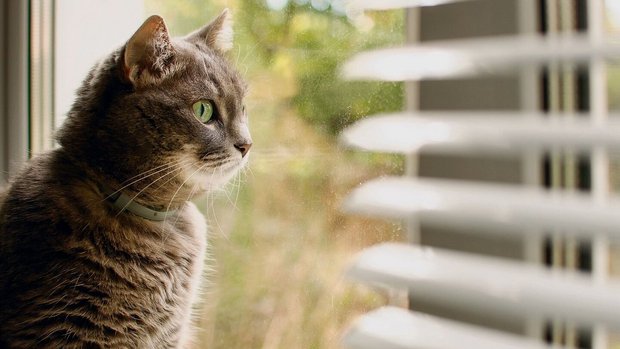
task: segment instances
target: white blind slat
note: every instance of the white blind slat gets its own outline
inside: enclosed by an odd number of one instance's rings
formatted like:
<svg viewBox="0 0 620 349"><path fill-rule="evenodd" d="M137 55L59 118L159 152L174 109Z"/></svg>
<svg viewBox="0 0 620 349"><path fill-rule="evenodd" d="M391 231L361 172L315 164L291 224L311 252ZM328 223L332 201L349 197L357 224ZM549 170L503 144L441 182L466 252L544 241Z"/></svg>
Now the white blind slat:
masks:
<svg viewBox="0 0 620 349"><path fill-rule="evenodd" d="M418 246L390 243L385 243L367 249L360 253L347 274L351 278L373 285L412 290L417 300L424 300L454 308L468 309L508 319L531 317L543 318L548 317L561 318L583 324L602 323L616 329L620 329L620 284L612 282L602 285L593 283L591 278L583 274L550 270L540 266L494 258Z"/></svg>
<svg viewBox="0 0 620 349"><path fill-rule="evenodd" d="M397 9L411 7L420 7L441 5L446 4L466 1L468 0L384 0L380 1L372 0L349 0L347 3L347 7L353 10L382 10Z"/></svg>
<svg viewBox="0 0 620 349"><path fill-rule="evenodd" d="M344 205L345 211L372 216L401 219L414 215L427 224L460 227L466 226L506 234L522 234L548 229L557 229L563 234L592 238L596 233L615 239L620 239L620 198L611 198L601 201L583 193L569 192L554 192L522 186L472 183L472 182L394 177L386 177L366 182L351 193Z"/></svg>
<svg viewBox="0 0 620 349"><path fill-rule="evenodd" d="M448 113L429 112L425 113L400 113L372 116L359 121L343 131L341 138L346 145L370 151L383 152L410 153L422 151L430 153L471 154L517 154L527 150L539 150L543 148L563 147L572 150L590 151L596 147L603 147L613 150L620 150L620 115L611 116L611 120L601 123L595 123L584 115L553 115L500 112L454 112Z"/></svg>
<svg viewBox="0 0 620 349"><path fill-rule="evenodd" d="M487 314L488 319L522 320L531 330L553 320L553 341L564 335L567 343L576 338L575 327L596 328L593 345L600 348L600 328L620 329L620 282L601 278L599 270L606 269L606 254L595 248L595 269L596 276L513 261L410 245L388 243L369 248L360 253L348 271L350 277L367 284L410 291L410 296L423 303L440 305L457 313ZM597 246L608 238L620 239L620 197L610 197L596 190L590 194L520 186L426 179L388 178L369 181L353 191L343 207L350 212L390 218L407 219L409 227L418 224L453 227L462 232L473 231L518 236L540 234L583 238ZM416 167L417 153L527 156L531 161L544 151L552 151L552 175L561 167L569 187L574 188L577 180L576 161L578 155L593 155L595 168L594 189L606 188L605 176L609 170L604 167L607 152L620 150L620 114L601 121L608 113L597 109L588 114L549 115L500 112L404 113L377 115L358 122L344 131L340 139L348 146L370 151L408 154L408 169ZM407 81L477 77L494 74L508 74L531 78L526 82L534 89L537 68L549 67L549 87L535 87L550 94L551 109L559 110L560 101L566 101L565 110L573 110L575 67L580 66L596 67L620 59L620 37L603 37L590 34L558 33L554 22L562 18L562 27L573 28L575 14L581 10L551 3L545 6L551 34L428 42L417 45L363 52L353 57L341 67L342 78L353 80ZM351 348L531 348L545 345L519 337L506 338L495 332L389 307L364 315L346 335L345 344ZM378 10L439 5L460 0L356 0L349 3L353 10ZM593 88L590 93L596 101L603 100L607 91ZM605 81L604 73L597 69L588 81ZM574 253L577 239L568 238L568 253ZM598 11L586 11L595 19L602 19L602 9ZM528 106L538 105L533 92ZM413 11L407 13L411 19L424 12ZM524 13L535 13L532 2ZM554 241L554 259L560 245ZM598 22L589 20L588 27L597 26ZM540 338L541 334L535 330L530 335Z"/></svg>
<svg viewBox="0 0 620 349"><path fill-rule="evenodd" d="M347 348L356 349L372 349L376 348L387 349L427 349L431 348L442 349L478 349L482 348L505 349L541 349L550 347L533 340L508 334L438 318L433 316L416 313L393 307L383 307L363 316L354 325L345 335L344 343Z"/></svg>
<svg viewBox="0 0 620 349"><path fill-rule="evenodd" d="M593 42L588 36L575 34L556 36L528 36L498 37L487 39L475 39L425 44L365 52L358 54L345 63L342 69L344 78L354 80L379 80L394 81L453 78L508 72L528 66L562 62L586 63L592 60L608 60L620 57L620 39L611 37L601 41Z"/></svg>

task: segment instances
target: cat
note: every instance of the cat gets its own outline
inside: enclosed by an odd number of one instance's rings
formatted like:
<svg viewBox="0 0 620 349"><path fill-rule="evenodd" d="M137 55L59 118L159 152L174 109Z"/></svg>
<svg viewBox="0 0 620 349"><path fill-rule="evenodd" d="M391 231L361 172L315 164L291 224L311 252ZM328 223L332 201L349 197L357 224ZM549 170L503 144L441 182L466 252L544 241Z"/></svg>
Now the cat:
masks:
<svg viewBox="0 0 620 349"><path fill-rule="evenodd" d="M205 256L207 227L204 218L190 199L223 185L247 163L251 140L244 102L247 85L224 54L232 48L232 29L230 12L226 10L208 24L183 38L171 38L162 17L149 17L125 45L94 66L79 89L76 100L57 136L59 147L30 160L21 172L12 179L0 207L0 348L183 348L191 345L192 304L196 301Z"/></svg>

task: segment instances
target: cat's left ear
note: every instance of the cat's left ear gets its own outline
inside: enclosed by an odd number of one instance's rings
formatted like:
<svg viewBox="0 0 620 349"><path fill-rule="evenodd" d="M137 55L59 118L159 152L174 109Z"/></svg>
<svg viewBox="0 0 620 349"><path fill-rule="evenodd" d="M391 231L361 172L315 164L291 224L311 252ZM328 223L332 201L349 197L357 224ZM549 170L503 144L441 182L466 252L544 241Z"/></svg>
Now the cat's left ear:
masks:
<svg viewBox="0 0 620 349"><path fill-rule="evenodd" d="M135 86L145 84L153 83L162 79L171 71L174 51L169 34L163 19L160 16L154 15L147 19L128 41L125 46L122 60L124 77Z"/></svg>
<svg viewBox="0 0 620 349"><path fill-rule="evenodd" d="M207 25L189 34L186 38L187 41L198 43L204 43L208 46L222 53L229 51L233 46L233 27L232 16L229 9L224 9L222 13Z"/></svg>

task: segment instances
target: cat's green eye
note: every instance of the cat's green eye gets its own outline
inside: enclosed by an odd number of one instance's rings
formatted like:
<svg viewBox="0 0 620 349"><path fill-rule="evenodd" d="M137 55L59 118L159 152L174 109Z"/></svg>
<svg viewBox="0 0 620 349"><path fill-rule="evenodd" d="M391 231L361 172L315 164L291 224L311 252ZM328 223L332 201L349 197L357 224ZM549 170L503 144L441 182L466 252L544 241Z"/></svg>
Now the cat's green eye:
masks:
<svg viewBox="0 0 620 349"><path fill-rule="evenodd" d="M193 111L196 118L203 123L207 123L212 117L214 112L214 108L212 102L204 100L202 100L193 104Z"/></svg>

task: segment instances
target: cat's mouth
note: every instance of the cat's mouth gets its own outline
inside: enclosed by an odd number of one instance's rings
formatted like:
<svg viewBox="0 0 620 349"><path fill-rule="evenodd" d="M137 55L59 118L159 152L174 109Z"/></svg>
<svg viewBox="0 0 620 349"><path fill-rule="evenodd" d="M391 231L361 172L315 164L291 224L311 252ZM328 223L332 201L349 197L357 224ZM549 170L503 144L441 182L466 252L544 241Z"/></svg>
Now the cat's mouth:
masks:
<svg viewBox="0 0 620 349"><path fill-rule="evenodd" d="M216 162L206 159L194 160L188 159L184 162L182 174L185 185L190 186L192 190L209 191L216 190L227 184L248 162L248 156L236 158L237 157L229 156L223 159L220 159Z"/></svg>

